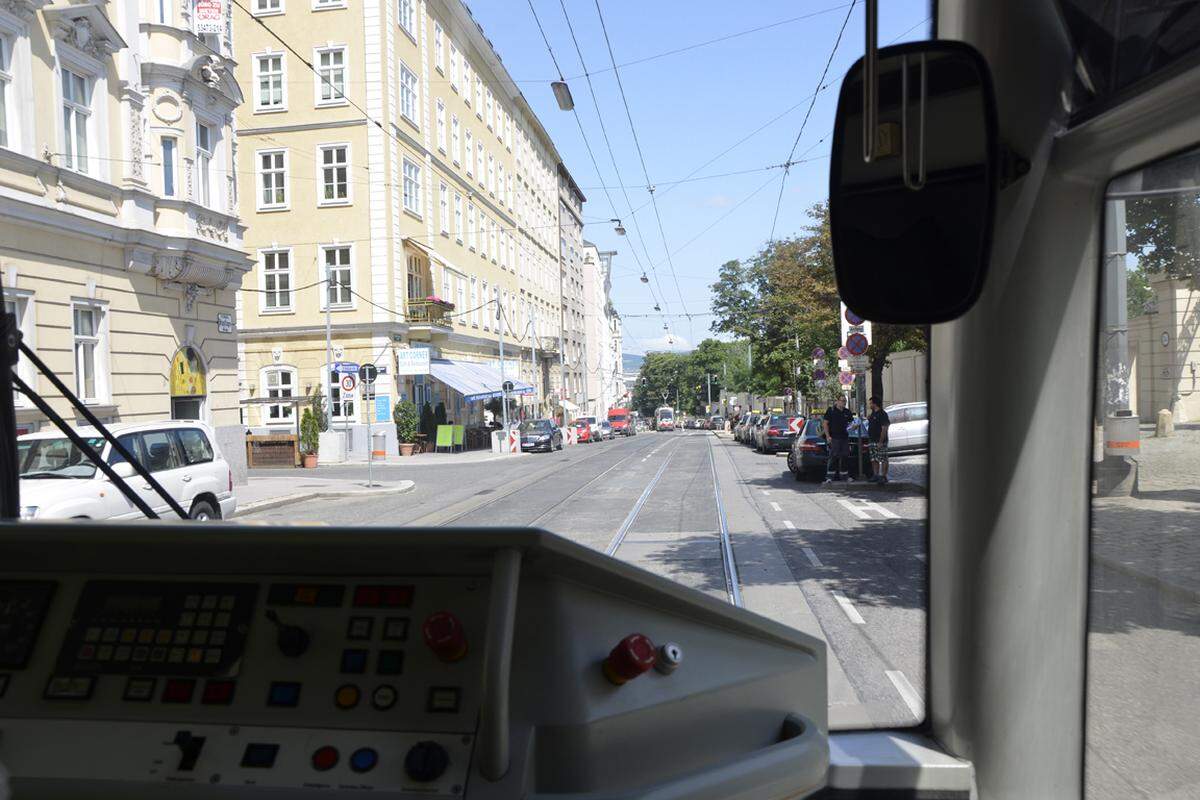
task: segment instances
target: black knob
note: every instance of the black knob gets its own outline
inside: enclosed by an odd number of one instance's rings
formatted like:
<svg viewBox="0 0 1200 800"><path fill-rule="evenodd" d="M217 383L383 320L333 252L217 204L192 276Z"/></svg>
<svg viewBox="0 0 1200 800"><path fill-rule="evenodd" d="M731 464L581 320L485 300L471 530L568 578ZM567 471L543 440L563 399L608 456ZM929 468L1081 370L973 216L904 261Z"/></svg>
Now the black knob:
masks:
<svg viewBox="0 0 1200 800"><path fill-rule="evenodd" d="M306 652L311 640L310 636L303 628L293 625L283 625L278 628L277 645L282 654L288 657L298 657Z"/></svg>
<svg viewBox="0 0 1200 800"><path fill-rule="evenodd" d="M177 731L172 743L180 749L180 760L176 770L181 771L189 771L193 770L207 738L194 736L188 731Z"/></svg>
<svg viewBox="0 0 1200 800"><path fill-rule="evenodd" d="M449 764L449 756L445 748L436 741L420 741L411 747L405 757L404 768L408 777L417 782L431 782L442 776Z"/></svg>

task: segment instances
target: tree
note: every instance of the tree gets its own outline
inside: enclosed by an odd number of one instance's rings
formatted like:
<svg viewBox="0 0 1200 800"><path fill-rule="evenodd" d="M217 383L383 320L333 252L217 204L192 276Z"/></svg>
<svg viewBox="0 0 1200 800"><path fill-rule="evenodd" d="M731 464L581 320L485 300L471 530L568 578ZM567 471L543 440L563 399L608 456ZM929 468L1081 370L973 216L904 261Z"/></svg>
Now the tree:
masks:
<svg viewBox="0 0 1200 800"><path fill-rule="evenodd" d="M325 399L320 387L314 387L309 399L309 406L317 422L319 431L324 432L328 431L329 425L329 420L325 408Z"/></svg>
<svg viewBox="0 0 1200 800"><path fill-rule="evenodd" d="M1126 245L1128 253L1136 256L1140 270L1150 273L1160 273L1175 279L1189 279L1195 283L1200 271L1200 197L1170 194L1126 199ZM1173 186L1178 184L1179 176L1169 176Z"/></svg>
<svg viewBox="0 0 1200 800"><path fill-rule="evenodd" d="M300 433L300 445L302 453L308 455L317 454L319 450L319 436L320 432L317 420L310 408L305 408L301 418Z"/></svg>
<svg viewBox="0 0 1200 800"><path fill-rule="evenodd" d="M1140 316L1148 312L1154 305L1156 298L1156 292L1150 287L1149 280L1145 272L1140 270L1127 270L1127 314L1129 318Z"/></svg>

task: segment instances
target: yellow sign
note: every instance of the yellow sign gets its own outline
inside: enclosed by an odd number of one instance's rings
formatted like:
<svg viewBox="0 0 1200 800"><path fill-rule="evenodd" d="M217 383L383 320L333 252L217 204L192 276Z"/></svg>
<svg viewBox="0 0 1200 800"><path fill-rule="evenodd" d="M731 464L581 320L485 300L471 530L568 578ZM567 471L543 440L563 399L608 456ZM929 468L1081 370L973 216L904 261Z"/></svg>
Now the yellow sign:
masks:
<svg viewBox="0 0 1200 800"><path fill-rule="evenodd" d="M197 351L191 347L185 346L178 351L172 360L170 386L170 393L172 397L201 397L206 395L206 380L203 364Z"/></svg>

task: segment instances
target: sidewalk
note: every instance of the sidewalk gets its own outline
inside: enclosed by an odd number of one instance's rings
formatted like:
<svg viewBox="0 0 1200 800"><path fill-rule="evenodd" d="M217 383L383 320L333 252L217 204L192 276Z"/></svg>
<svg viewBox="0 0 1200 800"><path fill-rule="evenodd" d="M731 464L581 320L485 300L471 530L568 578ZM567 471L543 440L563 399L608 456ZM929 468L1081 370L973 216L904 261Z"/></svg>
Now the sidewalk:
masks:
<svg viewBox="0 0 1200 800"><path fill-rule="evenodd" d="M406 493L413 490L415 484L412 480L389 481L376 481L374 486L368 487L364 480L354 480L307 477L300 471L293 477L250 477L247 484L235 487L238 503L235 517L284 505L325 497L368 497Z"/></svg>
<svg viewBox="0 0 1200 800"><path fill-rule="evenodd" d="M396 466L425 466L484 463L494 461L518 458L529 454L523 453L498 454L486 449L461 452L432 452L403 457L393 454L382 457L375 457L370 460L373 465ZM354 460L335 463L319 463L320 468L346 466L365 467L368 463L366 459L361 457Z"/></svg>

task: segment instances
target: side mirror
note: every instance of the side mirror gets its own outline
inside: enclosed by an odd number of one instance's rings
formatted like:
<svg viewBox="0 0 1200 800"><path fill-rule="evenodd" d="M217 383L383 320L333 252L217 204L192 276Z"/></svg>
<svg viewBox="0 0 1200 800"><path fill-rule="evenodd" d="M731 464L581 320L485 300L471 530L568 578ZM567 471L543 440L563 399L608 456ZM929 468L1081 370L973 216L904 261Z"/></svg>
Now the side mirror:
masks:
<svg viewBox="0 0 1200 800"><path fill-rule="evenodd" d="M132 464L126 461L122 461L112 465L113 472L119 477L124 480L128 480L132 478L137 474Z"/></svg>
<svg viewBox="0 0 1200 800"><path fill-rule="evenodd" d="M860 59L843 79L835 121L829 191L832 249L839 292L847 306L866 320L898 324L929 324L956 319L972 307L981 293L989 262L998 180L998 149L996 107L990 73L982 56L968 44L949 40L906 44L878 50L875 86L864 86L864 59ZM874 120L874 142L866 130L866 119Z"/></svg>

